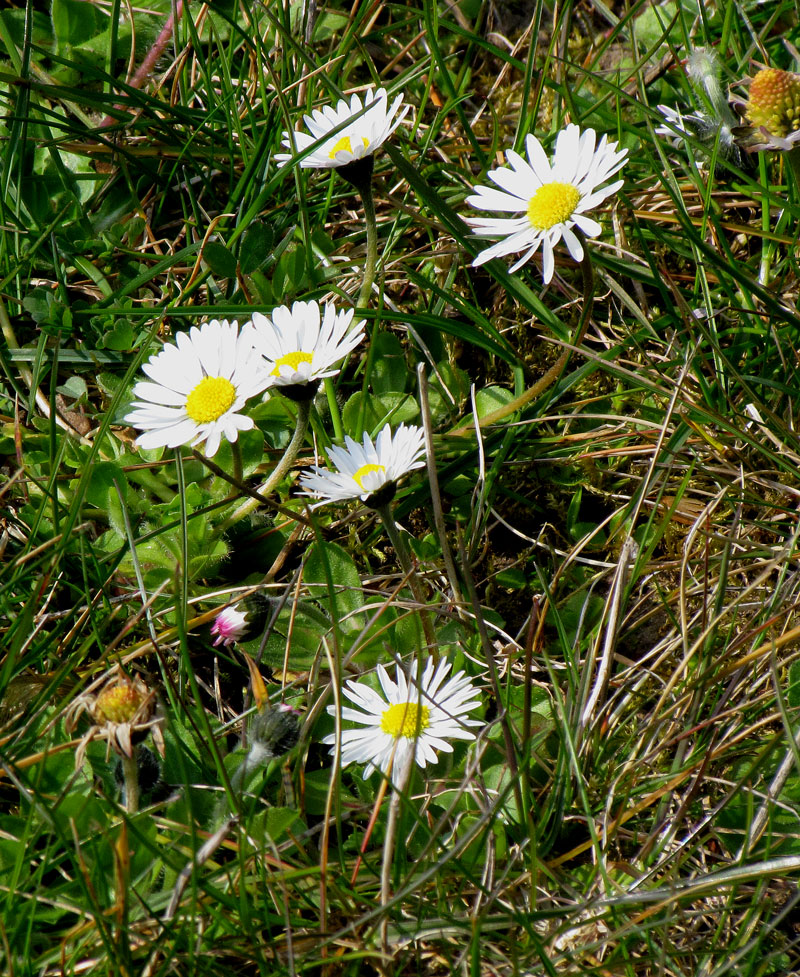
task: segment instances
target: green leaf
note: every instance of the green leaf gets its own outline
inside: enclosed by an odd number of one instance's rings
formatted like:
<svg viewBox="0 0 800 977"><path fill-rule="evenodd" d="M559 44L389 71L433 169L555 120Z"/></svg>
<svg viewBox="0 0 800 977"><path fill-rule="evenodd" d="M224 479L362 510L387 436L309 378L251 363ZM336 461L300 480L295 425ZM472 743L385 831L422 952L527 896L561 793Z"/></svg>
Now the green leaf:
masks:
<svg viewBox="0 0 800 977"><path fill-rule="evenodd" d="M396 335L390 332L382 331L377 333L372 342L373 349L371 354L373 358L372 370L369 379L373 392L378 395L393 392L402 392L406 390L407 385L410 374L402 344Z"/></svg>
<svg viewBox="0 0 800 977"><path fill-rule="evenodd" d="M275 841L283 837L291 826L297 822L300 816L297 811L286 807L268 807L260 818L256 819L256 830L263 828L265 835Z"/></svg>
<svg viewBox="0 0 800 977"><path fill-rule="evenodd" d="M132 327L126 320L120 319L115 321L113 328L107 331L103 335L103 346L107 349L126 351L132 348L134 341L134 333Z"/></svg>
<svg viewBox="0 0 800 977"><path fill-rule="evenodd" d="M483 417L507 405L513 398L513 394L506 388L495 385L491 385L477 392L475 399L479 417Z"/></svg>
<svg viewBox="0 0 800 977"><path fill-rule="evenodd" d="M263 223L256 223L251 225L242 237L239 255L239 264L243 274L251 274L262 266L270 255L274 242L274 233L271 227Z"/></svg>
<svg viewBox="0 0 800 977"><path fill-rule="evenodd" d="M360 577L354 563L348 553L340 545L317 540L310 548L305 562L304 579L311 596L321 602L329 611L331 619L339 624L345 632L363 628L362 615L355 614L363 605Z"/></svg>
<svg viewBox="0 0 800 977"><path fill-rule="evenodd" d="M419 413L419 407L413 396L400 393L387 393L380 396L366 394L366 405L364 415L364 429L374 434L389 422L393 428L402 423L407 423L415 419ZM362 401L365 396L362 391L358 391L349 398L342 411L343 421L346 431L358 433L358 423Z"/></svg>
<svg viewBox="0 0 800 977"><path fill-rule="evenodd" d="M790 712L797 716L800 711L800 661L795 661L789 666L788 673L788 682L786 692L787 702Z"/></svg>
<svg viewBox="0 0 800 977"><path fill-rule="evenodd" d="M288 296L299 293L306 279L306 252L303 246L295 242L291 242L279 259L273 276L272 283L276 299L283 301Z"/></svg>
<svg viewBox="0 0 800 977"><path fill-rule="evenodd" d="M52 292L43 288L38 287L33 289L30 293L23 298L22 303L23 307L29 314L37 324L50 320L51 310L56 300Z"/></svg>
<svg viewBox="0 0 800 977"><path fill-rule="evenodd" d="M103 510L108 510L110 497L115 500L119 498L115 482L125 499L127 494L128 484L125 474L119 465L110 461L102 461L92 466L86 489L85 499L88 504Z"/></svg>
<svg viewBox="0 0 800 977"><path fill-rule="evenodd" d="M511 589L522 589L527 586L528 582L524 573L518 569L514 568L510 568L499 571L496 575L495 578L496 583L500 586Z"/></svg>
<svg viewBox="0 0 800 977"><path fill-rule="evenodd" d="M213 273L221 278L235 278L237 266L236 258L229 249L219 242L215 241L208 241L205 245L202 252L203 258Z"/></svg>
<svg viewBox="0 0 800 977"><path fill-rule="evenodd" d="M57 392L76 401L85 401L88 395L88 390L86 382L83 377L77 376L71 376L65 382L57 387Z"/></svg>
<svg viewBox="0 0 800 977"><path fill-rule="evenodd" d="M97 12L94 6L82 0L52 0L51 13L53 28L59 49L69 46L75 46L87 41L98 32Z"/></svg>

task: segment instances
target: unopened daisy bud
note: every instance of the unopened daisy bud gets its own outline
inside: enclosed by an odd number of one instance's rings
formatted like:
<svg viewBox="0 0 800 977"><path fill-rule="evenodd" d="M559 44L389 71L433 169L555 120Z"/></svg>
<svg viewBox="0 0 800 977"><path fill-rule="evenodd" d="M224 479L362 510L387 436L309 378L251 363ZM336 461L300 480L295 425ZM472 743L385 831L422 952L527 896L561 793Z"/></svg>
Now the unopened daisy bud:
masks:
<svg viewBox="0 0 800 977"><path fill-rule="evenodd" d="M765 128L770 135L784 138L800 129L800 74L772 68L764 68L757 73L750 84L746 113L752 125Z"/></svg>
<svg viewBox="0 0 800 977"><path fill-rule="evenodd" d="M688 58L687 68L688 74L696 89L703 91L708 99L720 123L730 125L735 124L735 119L728 105L727 99L720 83L720 66L718 54L712 47L701 47L691 51Z"/></svg>
<svg viewBox="0 0 800 977"><path fill-rule="evenodd" d="M136 714L146 697L146 693L132 683L126 681L122 681L117 684L105 688L98 696L94 706L94 717L99 724L110 723L120 724L130 723Z"/></svg>
<svg viewBox="0 0 800 977"><path fill-rule="evenodd" d="M238 792L247 782L253 773L267 765L269 761L290 751L298 742L300 731L300 712L285 704L265 705L252 717L247 728L249 747L245 756L232 775L231 787Z"/></svg>
<svg viewBox="0 0 800 977"><path fill-rule="evenodd" d="M262 633L266 626L270 611L270 601L264 595L258 593L247 596L236 604L226 608L217 615L211 627L211 635L215 637L214 646L229 646L235 642L246 641Z"/></svg>
<svg viewBox="0 0 800 977"><path fill-rule="evenodd" d="M277 757L291 750L298 742L300 731L300 711L282 703L274 706L270 706L256 714L251 720L248 730L252 748L259 747L265 757Z"/></svg>

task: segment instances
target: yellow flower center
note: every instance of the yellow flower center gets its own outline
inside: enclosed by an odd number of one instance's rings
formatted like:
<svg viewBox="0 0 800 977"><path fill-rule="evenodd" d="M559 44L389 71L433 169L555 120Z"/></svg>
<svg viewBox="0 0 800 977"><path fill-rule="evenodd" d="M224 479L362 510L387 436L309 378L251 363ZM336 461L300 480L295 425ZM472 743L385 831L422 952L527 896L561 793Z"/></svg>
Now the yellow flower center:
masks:
<svg viewBox="0 0 800 977"><path fill-rule="evenodd" d="M386 473L385 467L381 465L369 463L362 466L354 473L353 477L362 490L365 490L364 481L366 476L374 472L379 473L385 477Z"/></svg>
<svg viewBox="0 0 800 977"><path fill-rule="evenodd" d="M426 706L407 702L394 704L383 712L381 720L381 730L396 739L401 737L414 738L424 731L430 724L430 709Z"/></svg>
<svg viewBox="0 0 800 977"><path fill-rule="evenodd" d="M527 210L527 216L532 226L537 230L546 230L560 223L567 221L572 215L581 197L580 193L574 185L560 182L553 182L544 185L538 189L529 202Z"/></svg>
<svg viewBox="0 0 800 977"><path fill-rule="evenodd" d="M222 377L211 377L207 376L202 379L189 394L186 403L186 411L190 418L198 424L208 423L216 420L228 411L236 400L236 389L229 379Z"/></svg>
<svg viewBox="0 0 800 977"><path fill-rule="evenodd" d="M276 376L281 376L280 368L283 366L289 366L295 373L301 363L311 363L313 358L312 354L304 351L296 351L287 354L277 360L271 375Z"/></svg>
<svg viewBox="0 0 800 977"><path fill-rule="evenodd" d="M353 150L351 140L349 136L343 136L338 140L329 153L329 158L333 160L335 159L337 153L343 151L352 154ZM369 146L369 139L362 137L362 142L365 149Z"/></svg>

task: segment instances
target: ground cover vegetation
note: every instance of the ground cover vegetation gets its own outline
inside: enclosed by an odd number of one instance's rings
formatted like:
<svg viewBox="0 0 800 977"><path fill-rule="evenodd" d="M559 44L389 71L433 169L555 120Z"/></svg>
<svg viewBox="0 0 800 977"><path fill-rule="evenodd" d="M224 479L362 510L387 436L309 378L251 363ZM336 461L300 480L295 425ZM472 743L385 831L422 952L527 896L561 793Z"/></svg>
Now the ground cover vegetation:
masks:
<svg viewBox="0 0 800 977"><path fill-rule="evenodd" d="M6 974L178 974L759 975L800 973L800 720L797 229L800 212L800 20L792 0L464 3L147 3L18 0L0 11L0 497L0 901L0 954Z"/></svg>

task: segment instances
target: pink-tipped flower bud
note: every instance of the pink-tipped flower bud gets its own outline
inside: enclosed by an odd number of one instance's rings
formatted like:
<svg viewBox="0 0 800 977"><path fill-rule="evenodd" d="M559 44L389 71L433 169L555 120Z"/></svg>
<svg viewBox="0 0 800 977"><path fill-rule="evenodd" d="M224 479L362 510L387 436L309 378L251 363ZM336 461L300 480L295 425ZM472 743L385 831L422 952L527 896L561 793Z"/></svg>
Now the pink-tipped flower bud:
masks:
<svg viewBox="0 0 800 977"><path fill-rule="evenodd" d="M211 627L211 632L215 647L222 645L226 647L236 642L246 641L262 633L267 623L270 609L270 600L257 592L245 598L236 604L226 608L217 615Z"/></svg>

